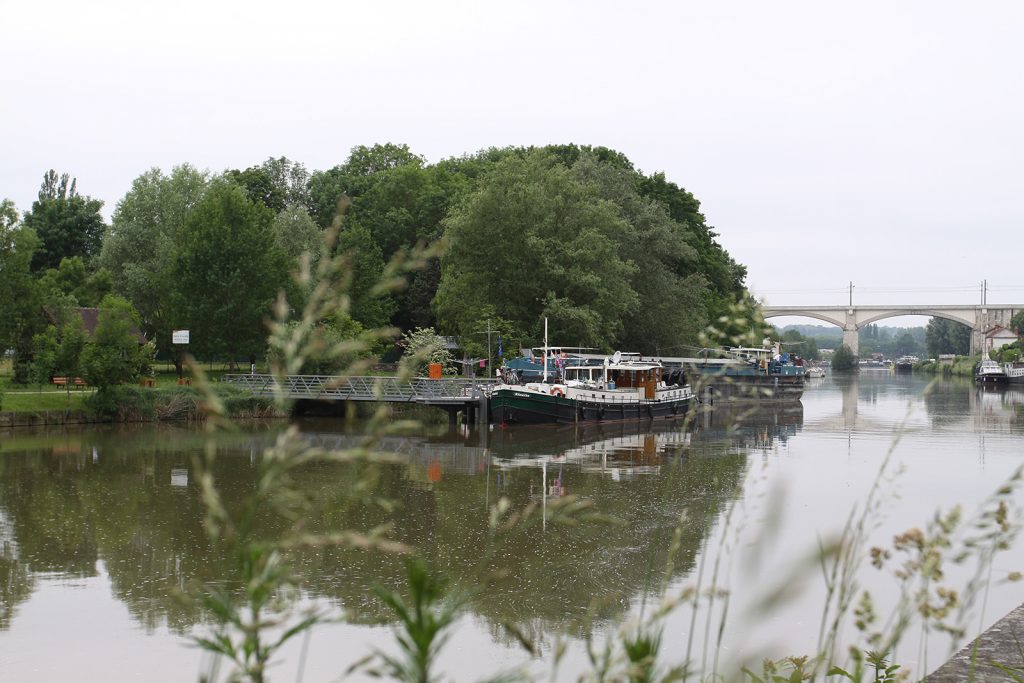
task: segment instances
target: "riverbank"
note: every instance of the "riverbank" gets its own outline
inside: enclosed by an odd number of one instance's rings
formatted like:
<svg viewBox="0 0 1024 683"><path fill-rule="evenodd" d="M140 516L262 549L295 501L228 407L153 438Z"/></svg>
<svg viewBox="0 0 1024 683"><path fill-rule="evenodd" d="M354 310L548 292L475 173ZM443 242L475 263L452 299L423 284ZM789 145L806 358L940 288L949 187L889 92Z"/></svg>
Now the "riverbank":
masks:
<svg viewBox="0 0 1024 683"><path fill-rule="evenodd" d="M10 428L49 425L124 422L197 421L205 418L204 399L196 389L188 386L176 386L165 388L125 386L112 387L103 393L87 390L72 391L7 392L4 398L4 410L0 412L0 428ZM223 403L229 416L236 419L289 417L289 409L276 406L271 399L255 396L232 387L214 385L213 390Z"/></svg>
<svg viewBox="0 0 1024 683"><path fill-rule="evenodd" d="M1024 675L1024 650L1021 643L1021 637L1024 632L1024 604L1016 608L987 630L973 642L962 649L947 662L925 678L930 683L959 683L963 681L973 681L979 683L990 681L1005 681L1020 680ZM1016 676L1012 676L1000 666L1013 672Z"/></svg>
<svg viewBox="0 0 1024 683"><path fill-rule="evenodd" d="M974 369L981 359L980 355L973 356L957 356L952 363L928 360L920 362L914 365L913 370L916 373L937 375L941 375L945 377L965 377L972 378L974 375Z"/></svg>

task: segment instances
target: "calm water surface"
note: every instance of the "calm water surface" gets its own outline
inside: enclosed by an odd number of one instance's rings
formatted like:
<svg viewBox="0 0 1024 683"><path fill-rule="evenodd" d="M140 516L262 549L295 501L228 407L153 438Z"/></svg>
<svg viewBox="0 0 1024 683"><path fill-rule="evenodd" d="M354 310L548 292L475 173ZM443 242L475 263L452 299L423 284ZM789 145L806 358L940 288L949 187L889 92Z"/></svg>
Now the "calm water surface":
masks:
<svg viewBox="0 0 1024 683"><path fill-rule="evenodd" d="M969 383L937 382L865 371L859 378L815 380L798 404L737 409L719 408L688 426L665 422L650 426L600 425L393 437L384 443L401 461L380 469L376 494L398 504L391 512L353 496L354 468L324 465L302 472L299 483L306 491L335 494L337 503L313 527L366 529L391 522L395 539L411 545L455 580L502 570L502 576L476 595L443 656L440 668L455 680L471 680L516 665L546 674L559 633L570 642L558 679L570 679L586 668L583 637L603 638L617 624L642 612L660 595L676 525L685 512L681 550L669 573L671 593L718 575L730 590L730 600L699 611L679 610L667 621L663 639L669 659L681 661L689 649L703 671L721 670L765 653L779 657L813 650L821 614L822 580L802 564L819 539L832 537L863 500L890 452L881 514L873 538L886 545L895 533L925 524L936 510L961 503L969 513L1024 463L1024 389L981 392ZM188 634L205 634L206 614L179 595L198 579L230 583L230 564L202 533L202 514L190 460L202 443L198 432L178 425L0 433L0 670L8 681L194 681L211 663L187 642ZM332 681L374 647L389 648L392 640L388 616L368 590L372 584L398 585L403 565L395 557L362 551L321 551L296 557L308 602L345 609L347 624L318 627L307 641L297 640L271 679L294 681L298 662L305 659L304 681ZM502 496L518 509L534 503L543 507L566 493L581 497L620 524L539 525L507 539L486 559L488 510ZM229 505L251 490L254 463L279 425L259 425L222 443L216 472ZM1019 547L997 559L987 603L969 622L975 634L1024 600L1024 589L997 580L1024 565ZM896 658L916 670L930 670L946 659L945 641L914 639ZM344 447L357 438L332 421L308 421L302 431L319 446ZM860 581L882 600L894 598L891 579L867 567ZM757 607L761 598L782 583L798 588L793 597L767 613ZM540 642L541 657L530 660L503 625L511 623ZM721 644L714 641L723 614L727 623Z"/></svg>

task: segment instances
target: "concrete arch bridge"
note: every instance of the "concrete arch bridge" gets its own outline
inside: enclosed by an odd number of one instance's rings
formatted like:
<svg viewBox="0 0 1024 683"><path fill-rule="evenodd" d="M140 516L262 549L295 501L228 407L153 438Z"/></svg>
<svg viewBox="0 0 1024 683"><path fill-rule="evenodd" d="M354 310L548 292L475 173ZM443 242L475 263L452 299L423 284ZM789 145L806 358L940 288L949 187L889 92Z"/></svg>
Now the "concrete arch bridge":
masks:
<svg viewBox="0 0 1024 683"><path fill-rule="evenodd" d="M985 333L997 324L1008 328L1012 317L1024 308L1024 304L1014 305L979 304L975 305L910 305L904 306L878 305L824 306L762 306L762 312L766 319L783 316L800 316L812 318L836 325L843 330L843 343L849 347L855 355L859 353L858 332L862 327L888 318L912 315L936 317L950 320L966 325L971 328L970 351L972 355L983 350Z"/></svg>

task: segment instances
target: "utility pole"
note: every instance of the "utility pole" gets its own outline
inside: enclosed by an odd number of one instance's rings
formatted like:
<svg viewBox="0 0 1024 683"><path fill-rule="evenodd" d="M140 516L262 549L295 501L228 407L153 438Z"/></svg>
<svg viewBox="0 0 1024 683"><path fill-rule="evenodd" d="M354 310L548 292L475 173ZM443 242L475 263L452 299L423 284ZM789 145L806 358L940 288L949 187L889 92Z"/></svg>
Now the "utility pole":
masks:
<svg viewBox="0 0 1024 683"><path fill-rule="evenodd" d="M854 285L852 281L849 284L849 307L852 308L853 304L853 295Z"/></svg>
<svg viewBox="0 0 1024 683"><path fill-rule="evenodd" d="M491 353L491 336L492 332L496 332L498 330L492 330L490 318L487 318L487 330L485 331L477 332L477 334L486 334L487 336L488 353L487 360L487 375L492 376Z"/></svg>
<svg viewBox="0 0 1024 683"><path fill-rule="evenodd" d="M983 306L987 305L987 279L982 280L982 304Z"/></svg>

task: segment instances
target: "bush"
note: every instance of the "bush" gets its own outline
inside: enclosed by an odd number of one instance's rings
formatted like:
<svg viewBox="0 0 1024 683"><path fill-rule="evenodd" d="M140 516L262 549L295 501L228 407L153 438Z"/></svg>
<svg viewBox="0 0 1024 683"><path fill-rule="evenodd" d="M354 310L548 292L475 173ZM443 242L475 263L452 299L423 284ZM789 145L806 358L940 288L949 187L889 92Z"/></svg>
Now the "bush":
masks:
<svg viewBox="0 0 1024 683"><path fill-rule="evenodd" d="M831 362L831 366L833 370L842 372L852 370L858 368L857 358L853 353L851 349L848 345L842 344L834 353Z"/></svg>
<svg viewBox="0 0 1024 683"><path fill-rule="evenodd" d="M167 389L154 389L125 385L118 385L101 389L86 399L86 405L93 418L102 421L134 422L153 421L189 421L205 419L205 410L201 393L192 387L175 387ZM285 414L276 408L271 398L254 396L234 387L216 386L213 393L222 401L228 416L240 418L260 418L281 417Z"/></svg>

